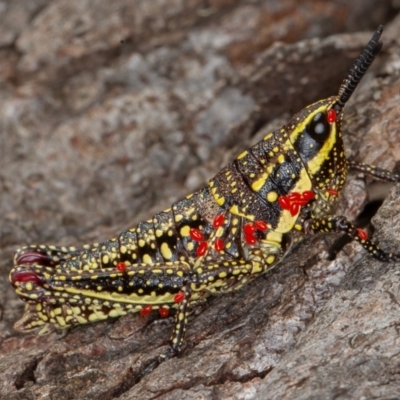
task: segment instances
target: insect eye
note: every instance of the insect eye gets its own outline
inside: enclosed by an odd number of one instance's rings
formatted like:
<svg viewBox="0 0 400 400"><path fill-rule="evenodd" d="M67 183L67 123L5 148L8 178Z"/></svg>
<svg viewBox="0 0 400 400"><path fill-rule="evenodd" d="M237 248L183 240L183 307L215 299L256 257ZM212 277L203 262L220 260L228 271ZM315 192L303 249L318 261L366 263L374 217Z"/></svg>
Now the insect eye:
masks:
<svg viewBox="0 0 400 400"><path fill-rule="evenodd" d="M330 132L330 125L327 120L326 114L321 112L317 113L309 124L307 128L307 131L310 136L316 141L321 142L325 141L328 137Z"/></svg>

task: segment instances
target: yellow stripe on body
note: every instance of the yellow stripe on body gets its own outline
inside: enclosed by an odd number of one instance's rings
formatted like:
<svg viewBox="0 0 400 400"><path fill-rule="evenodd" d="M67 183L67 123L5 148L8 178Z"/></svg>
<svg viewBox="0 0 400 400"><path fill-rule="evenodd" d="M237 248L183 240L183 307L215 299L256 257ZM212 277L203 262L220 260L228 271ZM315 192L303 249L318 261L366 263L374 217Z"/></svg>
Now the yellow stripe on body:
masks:
<svg viewBox="0 0 400 400"><path fill-rule="evenodd" d="M336 124L332 124L330 135L316 155L310 160L309 160L301 170L299 179L288 195L294 192L300 193L313 189L311 177L317 174L325 160L327 160L330 153L336 142ZM289 210L282 210L277 227L276 227L275 231L281 233L286 233L292 230L298 215L292 216ZM301 123L293 132L290 136L290 140L294 143L301 133L306 127L309 122L317 113L326 111L327 106L321 106L307 118L305 122Z"/></svg>
<svg viewBox="0 0 400 400"><path fill-rule="evenodd" d="M307 163L307 170L311 175L315 175L320 169L323 162L329 158L328 156L336 143L336 124L332 124L330 136L316 156Z"/></svg>
<svg viewBox="0 0 400 400"><path fill-rule="evenodd" d="M137 304L150 304L154 305L159 304L174 303L174 298L175 294L172 294L168 292L162 295L138 295L137 293L125 294L121 294L113 292L96 292L92 290L84 289L67 288L63 288L63 291L71 294L75 294L80 295L87 298L94 299L98 299L106 301L122 303Z"/></svg>

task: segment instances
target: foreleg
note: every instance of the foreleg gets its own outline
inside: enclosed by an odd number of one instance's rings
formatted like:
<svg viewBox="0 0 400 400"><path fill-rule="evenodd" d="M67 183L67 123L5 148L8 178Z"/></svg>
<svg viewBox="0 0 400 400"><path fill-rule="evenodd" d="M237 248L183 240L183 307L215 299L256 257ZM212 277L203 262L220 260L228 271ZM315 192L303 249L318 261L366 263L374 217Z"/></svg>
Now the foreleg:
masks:
<svg viewBox="0 0 400 400"><path fill-rule="evenodd" d="M350 161L349 162L349 168L359 171L374 177L381 180L389 182L400 182L400 175L396 173L377 167L372 165Z"/></svg>
<svg viewBox="0 0 400 400"><path fill-rule="evenodd" d="M357 240L368 253L378 260L386 262L400 260L400 256L398 254L388 253L384 252L376 243L369 239L365 231L360 228L358 228L349 221L344 216L334 216L332 217L311 219L305 222L305 233L337 232L346 234L353 240Z"/></svg>

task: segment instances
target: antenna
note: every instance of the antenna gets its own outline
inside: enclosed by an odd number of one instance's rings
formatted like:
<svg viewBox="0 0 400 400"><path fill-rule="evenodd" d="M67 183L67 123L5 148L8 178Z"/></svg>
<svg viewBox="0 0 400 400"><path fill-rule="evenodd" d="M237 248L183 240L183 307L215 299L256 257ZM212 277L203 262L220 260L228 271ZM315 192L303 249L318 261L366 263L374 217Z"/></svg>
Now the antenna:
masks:
<svg viewBox="0 0 400 400"><path fill-rule="evenodd" d="M384 26L380 25L365 48L356 60L350 70L348 76L344 80L340 87L338 95L339 97L337 104L339 108L343 108L345 104L348 100L356 88L358 84L372 63L382 47L382 42L379 40L383 30Z"/></svg>

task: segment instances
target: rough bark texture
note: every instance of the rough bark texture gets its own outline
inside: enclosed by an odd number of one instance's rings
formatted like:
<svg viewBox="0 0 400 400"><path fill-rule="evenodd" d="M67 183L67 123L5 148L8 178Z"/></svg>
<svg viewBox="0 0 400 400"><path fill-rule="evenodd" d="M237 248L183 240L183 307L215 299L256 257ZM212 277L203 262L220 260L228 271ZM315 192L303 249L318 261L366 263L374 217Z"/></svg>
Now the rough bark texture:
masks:
<svg viewBox="0 0 400 400"><path fill-rule="evenodd" d="M354 243L344 246L332 261L327 257L339 243L336 236L309 237L277 269L230 296L212 298L192 316L183 353L139 380L141 368L165 348L172 328L171 323L157 324L135 315L73 329L65 334L40 337L15 333L11 325L22 315L23 304L15 295L7 279L14 249L27 243L78 244L107 239L204 184L225 163L309 103L335 93L350 64L379 23L388 23L383 36L384 49L347 108L345 130L349 157L393 169L400 155L400 21L389 1L326 2L322 1L139 0L135 1L0 1L0 215L0 314L0 397L6 399L258 399L306 399L399 398L400 389L399 321L400 281L397 265L375 262ZM396 186L373 220L374 236L386 250L400 251L400 186ZM367 198L363 176L352 175L337 211L355 219ZM364 30L370 33L346 33Z"/></svg>

